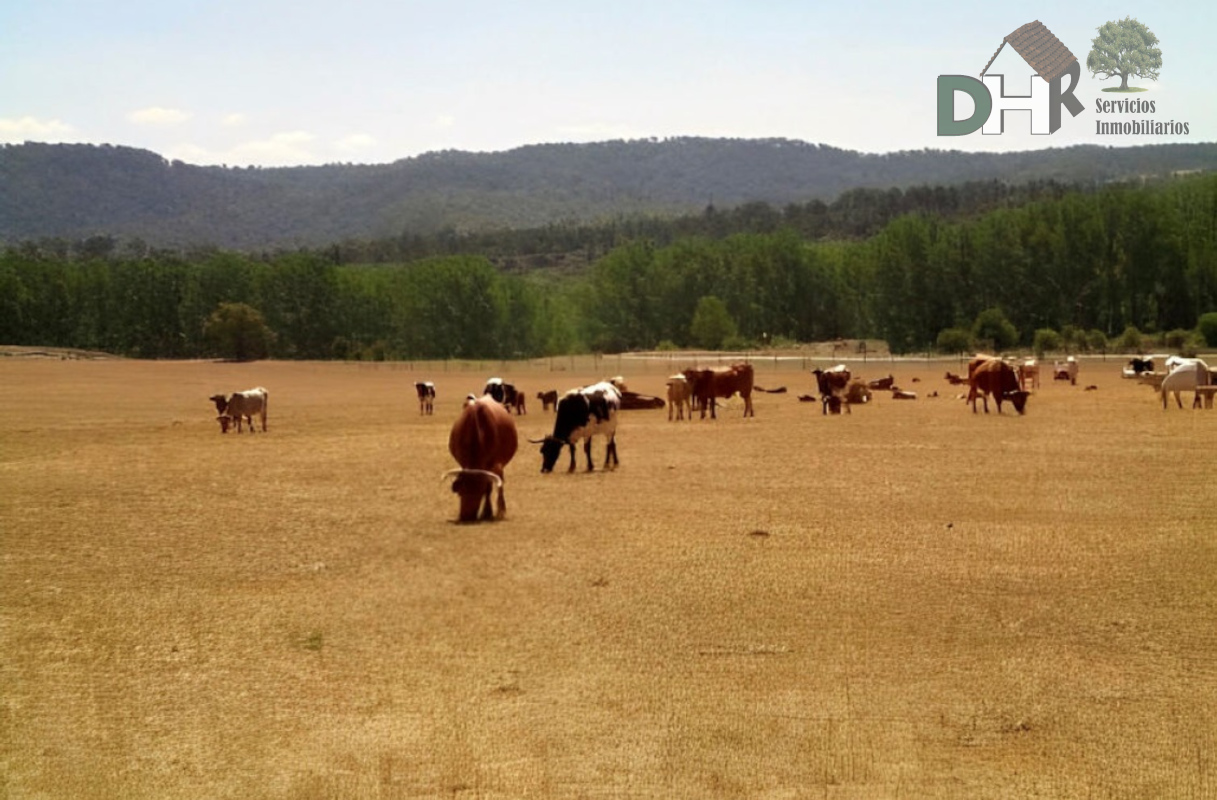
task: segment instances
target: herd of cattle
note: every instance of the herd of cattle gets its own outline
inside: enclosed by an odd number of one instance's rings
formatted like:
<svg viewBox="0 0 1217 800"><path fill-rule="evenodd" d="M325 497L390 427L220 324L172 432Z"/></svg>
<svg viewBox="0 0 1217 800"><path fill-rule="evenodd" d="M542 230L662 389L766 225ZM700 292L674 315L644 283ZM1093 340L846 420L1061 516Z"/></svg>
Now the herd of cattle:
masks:
<svg viewBox="0 0 1217 800"><path fill-rule="evenodd" d="M453 479L452 491L460 497L459 519L463 522L500 518L506 511L503 489L504 469L518 451L519 439L514 417L526 413L525 392L499 378L490 378L479 397L469 393L449 435L449 451L460 467L444 473ZM604 469L618 464L615 436L621 409L664 407L664 399L629 392L620 376L558 394L554 389L536 394L544 411L554 410L553 433L528 442L540 445L542 473L552 472L564 448L569 449L569 472L576 469L576 444L583 441L587 471L595 470L591 453L593 437L602 436L606 442ZM715 419L718 401L739 397L743 403L743 417L753 416L752 391L784 393L785 387L767 390L755 385L752 364L742 363L724 367L682 370L666 379L668 420L691 420L695 411ZM990 396L1001 414L1003 402L1009 402L1018 414L1024 414L1031 391L1040 387L1040 368L1036 359L1014 360L979 354L969 361L966 377L946 372L947 383L968 386L967 396L960 394L976 413L978 399L988 414ZM1132 359L1122 374L1156 387L1165 410L1171 394L1182 409L1181 391L1195 392L1193 407L1210 406L1217 386L1205 361L1174 356L1165 359L1166 372L1156 372L1153 359ZM845 365L812 370L819 396L801 395L799 401L819 401L823 414L851 413L849 406L869 402L874 391L888 391L895 400L916 400L918 393L897 387L892 376L866 382L854 377ZM255 432L254 417L259 417L262 432L267 430L268 393L264 387L212 397L223 434L234 424L239 434L247 421L251 433ZM1079 365L1073 357L1053 363L1052 379L1077 384ZM420 414L433 415L436 392L433 382L416 382Z"/></svg>

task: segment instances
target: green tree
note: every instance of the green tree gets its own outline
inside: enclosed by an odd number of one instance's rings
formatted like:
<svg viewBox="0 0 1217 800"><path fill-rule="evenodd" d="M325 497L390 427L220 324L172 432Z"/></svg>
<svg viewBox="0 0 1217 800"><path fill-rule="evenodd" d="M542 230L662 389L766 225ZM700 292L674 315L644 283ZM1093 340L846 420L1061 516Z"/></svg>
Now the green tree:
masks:
<svg viewBox="0 0 1217 800"><path fill-rule="evenodd" d="M999 308L990 308L981 312L976 319L973 326L972 333L975 340L991 342L994 348L998 350L1008 349L1018 343L1019 335L1016 328Z"/></svg>
<svg viewBox="0 0 1217 800"><path fill-rule="evenodd" d="M937 348L940 352L954 354L968 352L972 346L972 339L971 334L968 330L958 327L945 329L939 332L936 342Z"/></svg>
<svg viewBox="0 0 1217 800"><path fill-rule="evenodd" d="M1033 339L1033 349L1038 358L1043 358L1046 352L1053 351L1059 351L1062 346L1063 339L1061 334L1054 330L1049 328L1042 328L1035 331Z"/></svg>
<svg viewBox="0 0 1217 800"><path fill-rule="evenodd" d="M1200 316L1197 327L1197 329L1203 338L1206 345L1210 347L1217 347L1217 312L1209 312Z"/></svg>
<svg viewBox="0 0 1217 800"><path fill-rule="evenodd" d="M1155 46L1159 40L1145 25L1130 17L1121 20L1108 22L1096 29L1099 34L1092 42L1093 46L1087 58L1086 66L1091 73L1105 80L1118 75L1121 79L1120 90L1128 90L1128 77L1146 78L1156 81L1162 64L1161 50Z"/></svg>
<svg viewBox="0 0 1217 800"><path fill-rule="evenodd" d="M1143 343L1144 337L1141 331L1135 325L1128 325L1115 343L1121 352L1131 353L1141 353L1143 349Z"/></svg>
<svg viewBox="0 0 1217 800"><path fill-rule="evenodd" d="M726 339L737 336L737 326L723 301L714 296L704 296L699 299L691 324L690 331L692 339L698 346L708 349L720 349Z"/></svg>
<svg viewBox="0 0 1217 800"><path fill-rule="evenodd" d="M204 325L204 339L210 344L215 355L240 361L248 361L266 357L274 335L258 310L244 303L222 303L210 316Z"/></svg>

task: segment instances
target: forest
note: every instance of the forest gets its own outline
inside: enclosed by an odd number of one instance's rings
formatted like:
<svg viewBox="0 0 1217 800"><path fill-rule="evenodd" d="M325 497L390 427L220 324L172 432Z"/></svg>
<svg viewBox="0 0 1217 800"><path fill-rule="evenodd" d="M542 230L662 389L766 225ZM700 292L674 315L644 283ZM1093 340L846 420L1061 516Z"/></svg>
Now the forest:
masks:
<svg viewBox="0 0 1217 800"><path fill-rule="evenodd" d="M1028 348L1044 330L1058 332L1080 347L1123 335L1129 328L1153 334L1195 330L1202 316L1217 309L1217 175L1201 174L1148 183L1114 184L1088 189L1039 184L1017 191L972 189L974 201L958 202L959 190L921 189L843 195L835 217L832 205L792 205L780 210L759 204L663 222L561 228L549 226L491 241L455 236L342 243L320 248L252 254L218 249L162 250L106 237L15 243L0 251L0 343L94 349L140 358L236 357L402 359L503 358L677 347L748 349L766 343L852 338L884 339L894 352L923 352L944 343ZM578 248L565 269L528 268L530 258L552 266ZM943 339L944 331L965 332L972 340ZM844 215L844 207L870 209L864 214Z"/></svg>

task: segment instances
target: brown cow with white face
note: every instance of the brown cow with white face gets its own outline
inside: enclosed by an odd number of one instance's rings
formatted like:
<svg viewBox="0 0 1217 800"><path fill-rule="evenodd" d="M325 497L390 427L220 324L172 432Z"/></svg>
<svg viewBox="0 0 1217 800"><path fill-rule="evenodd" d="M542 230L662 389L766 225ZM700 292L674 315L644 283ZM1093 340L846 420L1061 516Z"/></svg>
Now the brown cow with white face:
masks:
<svg viewBox="0 0 1217 800"><path fill-rule="evenodd" d="M976 398L982 399L985 413L989 413L988 404L988 396L993 394L999 414L1003 400L1009 400L1019 415L1024 414L1029 391L1021 390L1017 371L1014 367L997 357L978 355L969 362L968 370L969 392L967 399L976 414Z"/></svg>
<svg viewBox="0 0 1217 800"><path fill-rule="evenodd" d="M504 469L514 456L518 446L518 436L513 416L504 406L489 396L484 396L466 403L453 426L450 436L449 450L461 468L445 473L445 477L456 475L451 491L460 495L459 522L469 522L501 518L506 510L503 488ZM497 509L492 506L491 496L494 488L498 488Z"/></svg>

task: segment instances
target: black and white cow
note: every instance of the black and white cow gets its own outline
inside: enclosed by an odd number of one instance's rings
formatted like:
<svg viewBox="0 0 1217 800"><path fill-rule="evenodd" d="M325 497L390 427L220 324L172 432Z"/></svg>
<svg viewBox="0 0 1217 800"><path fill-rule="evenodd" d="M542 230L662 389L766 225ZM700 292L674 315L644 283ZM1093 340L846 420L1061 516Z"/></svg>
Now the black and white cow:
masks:
<svg viewBox="0 0 1217 800"><path fill-rule="evenodd" d="M500 378L494 377L489 379L483 391L483 395L489 395L495 400L506 407L509 411L513 411L517 414L525 414L525 397L513 384L505 382Z"/></svg>
<svg viewBox="0 0 1217 800"><path fill-rule="evenodd" d="M576 469L575 443L583 439L588 471L594 470L591 455L591 444L593 436L602 435L607 439L605 468L618 465L615 436L621 403L621 393L612 383L605 381L579 389L569 391L557 401L553 433L542 440L529 440L541 444L542 472L547 473L552 471L564 446L570 449L570 472Z"/></svg>
<svg viewBox="0 0 1217 800"><path fill-rule="evenodd" d="M415 383L417 393L420 406L420 414L429 415L433 414L434 404L436 393L434 383L429 381L420 381Z"/></svg>

